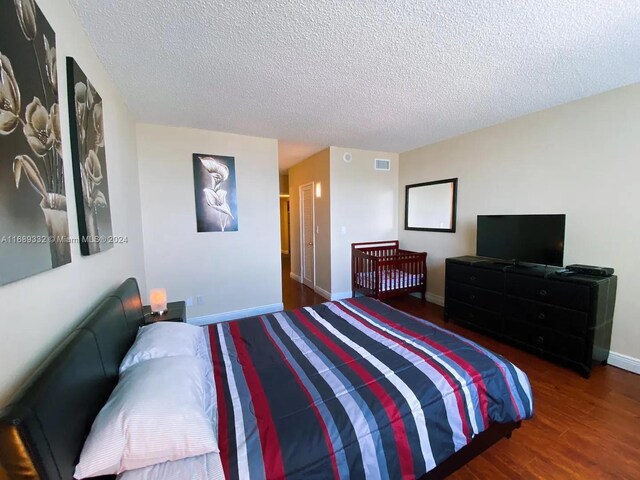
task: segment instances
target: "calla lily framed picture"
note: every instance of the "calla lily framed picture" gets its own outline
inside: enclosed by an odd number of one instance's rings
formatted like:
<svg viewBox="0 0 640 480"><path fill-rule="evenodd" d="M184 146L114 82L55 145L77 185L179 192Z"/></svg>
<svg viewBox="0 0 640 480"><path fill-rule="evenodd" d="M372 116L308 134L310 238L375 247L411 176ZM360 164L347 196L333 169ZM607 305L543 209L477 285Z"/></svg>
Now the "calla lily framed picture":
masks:
<svg viewBox="0 0 640 480"><path fill-rule="evenodd" d="M105 148L105 140L103 116L103 104L101 96L73 58L67 57L67 85L69 109L69 120L71 132L72 162L81 251L82 255L92 255L113 247L113 238Z"/></svg>
<svg viewBox="0 0 640 480"><path fill-rule="evenodd" d="M0 286L71 262L60 118L56 54L56 35L34 0L0 0Z"/></svg>
<svg viewBox="0 0 640 480"><path fill-rule="evenodd" d="M238 231L238 223L236 185L235 157L204 154L193 154L193 160L195 191L197 227L197 232L221 232Z"/></svg>

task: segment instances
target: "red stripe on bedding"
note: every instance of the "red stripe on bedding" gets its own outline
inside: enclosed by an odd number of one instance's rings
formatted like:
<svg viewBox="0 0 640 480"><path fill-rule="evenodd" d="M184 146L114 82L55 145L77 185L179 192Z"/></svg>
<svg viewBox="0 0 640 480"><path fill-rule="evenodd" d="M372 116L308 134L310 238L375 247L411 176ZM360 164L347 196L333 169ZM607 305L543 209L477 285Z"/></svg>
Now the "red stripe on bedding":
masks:
<svg viewBox="0 0 640 480"><path fill-rule="evenodd" d="M334 477L336 479L340 478L334 450L327 427L318 409L312 396L305 386L295 370L291 365L284 354L275 342L269 333L265 325L265 318L260 316L261 325L267 337L270 341L275 349L279 354L283 362L288 368L291 371L292 375L307 398L312 408L320 426L330 455Z"/></svg>
<svg viewBox="0 0 640 480"><path fill-rule="evenodd" d="M210 343L216 388L218 424L218 446L220 450L221 461L226 478L230 478L229 466L230 458L228 436L228 424L226 403L224 393L224 382L222 375L225 370L220 363L219 354L220 350L216 342L217 336L217 330L215 325L208 325Z"/></svg>
<svg viewBox="0 0 640 480"><path fill-rule="evenodd" d="M427 337L411 330L369 309L355 299L344 300L353 306L369 313L382 322L414 338L418 338L422 341L443 354L458 365L472 378L477 389L484 429L488 428L489 424L487 389L482 376L473 366L452 351L433 341Z"/></svg>
<svg viewBox="0 0 640 480"><path fill-rule="evenodd" d="M424 352L397 338L374 325L370 324L348 310L340 303L334 304L347 315L360 323L366 328L388 339L398 345L410 351L421 358L442 376L450 386L455 395L459 416L460 416L464 434L467 439L471 440L471 432L465 412L465 402L459 389L449 373L444 370L443 367L436 362L428 355ZM361 307L361 309L370 315L376 317L375 312L365 308Z"/></svg>
<svg viewBox="0 0 640 480"><path fill-rule="evenodd" d="M365 385L369 388L380 401L389 419L394 436L398 452L398 457L403 480L416 478L413 469L413 459L406 432L404 421L394 401L374 377L350 355L326 335L319 330L313 322L309 321L300 310L292 311L296 316L305 326L310 331L319 339L344 362L345 366L349 367L363 380Z"/></svg>
<svg viewBox="0 0 640 480"><path fill-rule="evenodd" d="M228 325L232 337L251 397L255 412L264 460L265 473L267 478L283 478L285 474L282 453L276 428L271 413L267 398L256 370L240 334L238 322L233 322Z"/></svg>

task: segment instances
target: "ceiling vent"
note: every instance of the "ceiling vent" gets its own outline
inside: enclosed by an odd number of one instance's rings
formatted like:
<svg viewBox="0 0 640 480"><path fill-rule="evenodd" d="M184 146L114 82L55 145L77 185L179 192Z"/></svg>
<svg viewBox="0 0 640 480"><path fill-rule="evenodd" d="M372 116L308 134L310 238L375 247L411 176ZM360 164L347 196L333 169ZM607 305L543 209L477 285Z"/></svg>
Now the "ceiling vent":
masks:
<svg viewBox="0 0 640 480"><path fill-rule="evenodd" d="M375 159L375 170L384 171L390 171L391 164L390 160L386 159Z"/></svg>

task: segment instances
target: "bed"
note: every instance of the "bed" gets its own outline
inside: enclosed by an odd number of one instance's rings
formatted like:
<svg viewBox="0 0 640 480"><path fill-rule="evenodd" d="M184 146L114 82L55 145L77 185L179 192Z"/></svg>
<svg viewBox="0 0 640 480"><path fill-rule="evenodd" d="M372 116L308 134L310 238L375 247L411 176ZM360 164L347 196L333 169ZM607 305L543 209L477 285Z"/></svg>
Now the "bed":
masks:
<svg viewBox="0 0 640 480"><path fill-rule="evenodd" d="M426 262L427 254L423 252L416 252L400 249L398 240L393 241L352 243L352 294L355 298L356 293L379 299L383 299L414 292L420 293L424 301L426 295L427 279Z"/></svg>
<svg viewBox="0 0 640 480"><path fill-rule="evenodd" d="M249 478L443 478L516 428L533 413L531 391L525 374L501 357L425 321L407 315L370 298L359 298L206 327L214 371L217 411L215 424L224 474L228 480ZM144 321L137 283L130 278L113 294L108 296L66 339L0 415L0 462L13 479L70 479L95 416L118 381L118 367Z"/></svg>
<svg viewBox="0 0 640 480"><path fill-rule="evenodd" d="M427 322L405 314L371 298L358 298L209 326L218 401L218 439L227 480L271 478L367 478L371 479L422 478L440 478L448 472L446 462L495 425L513 427L531 416L533 407L530 388L526 375L511 363L472 342Z"/></svg>

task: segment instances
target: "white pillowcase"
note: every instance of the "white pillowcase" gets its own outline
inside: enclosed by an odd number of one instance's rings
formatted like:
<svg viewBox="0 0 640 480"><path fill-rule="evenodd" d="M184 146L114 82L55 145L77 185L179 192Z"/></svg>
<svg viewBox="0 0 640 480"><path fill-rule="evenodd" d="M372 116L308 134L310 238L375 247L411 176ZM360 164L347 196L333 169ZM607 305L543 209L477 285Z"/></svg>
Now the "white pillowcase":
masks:
<svg viewBox="0 0 640 480"><path fill-rule="evenodd" d="M181 460L162 463L139 469L126 471L117 476L117 480L156 480L160 479L169 480L225 480L225 475L222 465L221 458L219 453L210 453L202 456L186 458Z"/></svg>
<svg viewBox="0 0 640 480"><path fill-rule="evenodd" d="M177 460L219 451L211 422L205 412L206 362L193 356L175 356L154 359L142 362L126 370L108 401L95 420L75 471L75 478L80 479L93 476L115 474L164 462Z"/></svg>
<svg viewBox="0 0 640 480"><path fill-rule="evenodd" d="M156 358L186 355L207 359L207 351L204 334L204 328L180 322L159 322L140 328L134 343L124 358L120 366L120 374L124 373L127 369L143 361Z"/></svg>

